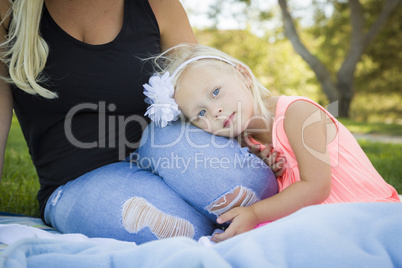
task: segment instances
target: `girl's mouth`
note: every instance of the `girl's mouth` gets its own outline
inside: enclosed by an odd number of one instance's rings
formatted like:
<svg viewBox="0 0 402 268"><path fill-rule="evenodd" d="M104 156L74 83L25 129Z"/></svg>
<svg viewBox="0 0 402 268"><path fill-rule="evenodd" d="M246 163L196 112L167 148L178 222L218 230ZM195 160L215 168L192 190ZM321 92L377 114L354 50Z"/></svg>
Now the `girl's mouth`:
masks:
<svg viewBox="0 0 402 268"><path fill-rule="evenodd" d="M224 128L229 127L233 120L235 113L234 111L229 117L229 118L225 120L223 126Z"/></svg>

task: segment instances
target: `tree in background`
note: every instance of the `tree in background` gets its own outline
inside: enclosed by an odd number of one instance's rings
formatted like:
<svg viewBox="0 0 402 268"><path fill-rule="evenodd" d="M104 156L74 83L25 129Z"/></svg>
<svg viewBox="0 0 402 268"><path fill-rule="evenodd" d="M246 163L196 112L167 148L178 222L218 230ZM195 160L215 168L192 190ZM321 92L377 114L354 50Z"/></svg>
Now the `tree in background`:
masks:
<svg viewBox="0 0 402 268"><path fill-rule="evenodd" d="M376 121L383 115L387 115L388 119L387 122L398 122L402 124L402 42L402 2L397 7L390 18L373 43L368 48L365 52L356 72L356 93L357 95L352 108L352 116L361 120L366 120L370 117ZM364 6L370 15L378 8L377 1L372 1ZM381 103L381 105L377 105L368 110L364 109L368 100L372 102L374 99L376 103ZM372 23L375 18L367 17L368 23Z"/></svg>
<svg viewBox="0 0 402 268"><path fill-rule="evenodd" d="M350 11L350 22L352 29L350 39L349 51L336 74L336 79L332 78L331 74L322 62L308 50L301 40L290 13L288 7L286 0L278 0L281 9L285 34L291 42L294 48L298 53L309 65L316 75L322 86L324 92L331 103L339 100L338 112L338 116L343 117L349 117L349 113L350 105L354 95L354 80L356 67L361 58L364 51L373 41L387 21L390 15L400 2L399 0L387 0L382 7L380 13L367 32L365 29L365 22L363 8L359 0L348 0Z"/></svg>

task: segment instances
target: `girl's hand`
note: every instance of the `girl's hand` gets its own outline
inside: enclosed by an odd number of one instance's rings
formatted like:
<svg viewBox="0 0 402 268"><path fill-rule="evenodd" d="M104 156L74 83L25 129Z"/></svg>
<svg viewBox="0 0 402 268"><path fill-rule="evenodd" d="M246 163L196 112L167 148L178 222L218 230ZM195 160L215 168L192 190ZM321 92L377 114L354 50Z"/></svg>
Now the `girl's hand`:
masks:
<svg viewBox="0 0 402 268"><path fill-rule="evenodd" d="M253 144L250 146L248 146L251 152L259 157L271 168L277 178L284 174L285 169L284 165L286 161L286 159L282 157L278 157L278 152L274 150L272 144L269 144L265 146L257 143L258 144Z"/></svg>
<svg viewBox="0 0 402 268"><path fill-rule="evenodd" d="M215 242L220 242L239 234L249 231L255 228L259 223L258 219L256 215L251 207L237 207L232 209L218 217L217 221L220 225L225 222L231 221L231 223L227 229L222 233L214 235L211 239Z"/></svg>

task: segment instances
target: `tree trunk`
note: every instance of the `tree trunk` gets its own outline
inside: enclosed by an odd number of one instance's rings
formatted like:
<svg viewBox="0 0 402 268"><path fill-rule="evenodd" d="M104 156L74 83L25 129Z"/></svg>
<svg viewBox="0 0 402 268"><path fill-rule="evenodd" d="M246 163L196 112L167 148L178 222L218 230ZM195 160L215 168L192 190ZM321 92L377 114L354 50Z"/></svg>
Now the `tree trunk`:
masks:
<svg viewBox="0 0 402 268"><path fill-rule="evenodd" d="M352 99L354 94L350 94L354 91L351 88L350 84L339 84L338 82L338 89L339 91L347 93L348 94L340 94L340 96L338 106L338 112L337 116L340 117L345 118L349 118L349 112Z"/></svg>
<svg viewBox="0 0 402 268"><path fill-rule="evenodd" d="M364 46L364 23L362 6L358 0L349 0L350 14L350 20L352 27L351 40L350 49L345 59L337 73L337 87L339 94L339 116L347 118L349 117L349 111L350 105L354 95L354 76L357 64L360 60L363 52Z"/></svg>

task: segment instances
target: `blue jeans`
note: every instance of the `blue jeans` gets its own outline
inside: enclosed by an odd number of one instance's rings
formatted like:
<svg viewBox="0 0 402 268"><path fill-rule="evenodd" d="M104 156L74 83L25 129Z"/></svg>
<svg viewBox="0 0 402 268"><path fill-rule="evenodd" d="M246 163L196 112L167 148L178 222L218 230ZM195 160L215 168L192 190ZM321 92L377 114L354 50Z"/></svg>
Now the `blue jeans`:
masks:
<svg viewBox="0 0 402 268"><path fill-rule="evenodd" d="M235 206L246 206L277 193L277 181L271 170L257 157L250 153L247 148L241 148L236 140L214 136L195 127L182 122L177 122L165 128L159 128L150 123L143 135L139 149L124 161L107 165L87 173L57 189L48 200L45 211L45 221L63 233L82 233L90 237L105 237L134 242L140 244L148 241L176 236L185 236L197 239L202 236L211 234L217 226L215 221L218 216Z"/></svg>

